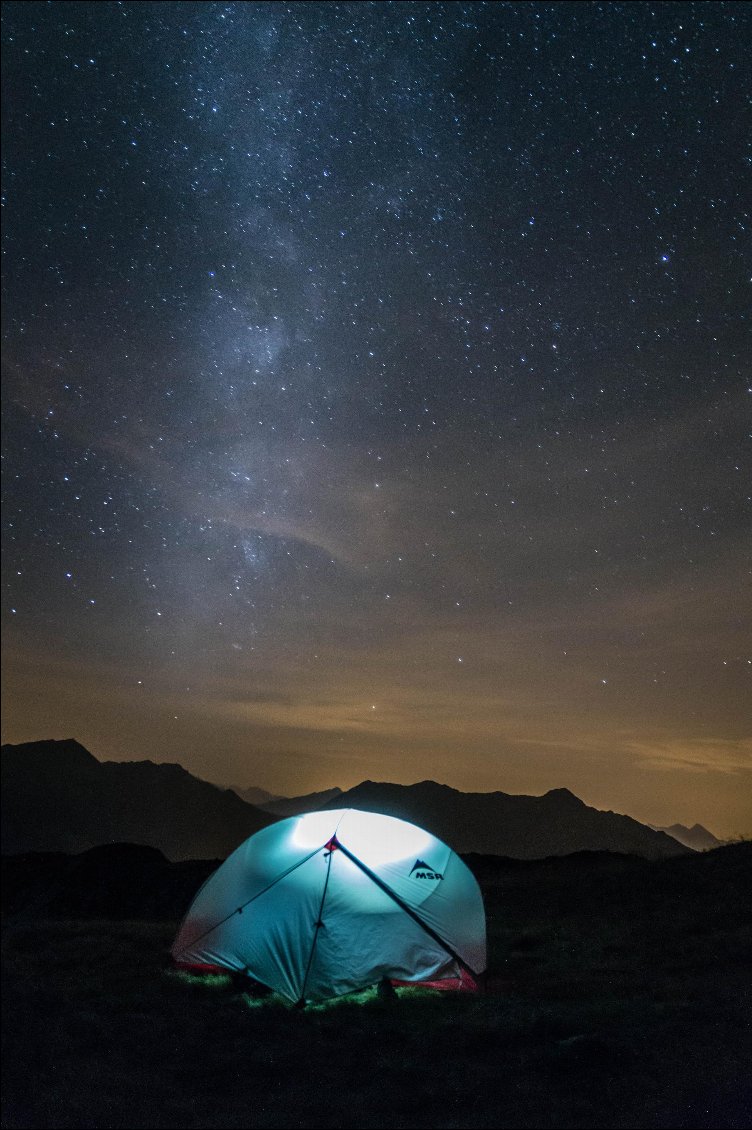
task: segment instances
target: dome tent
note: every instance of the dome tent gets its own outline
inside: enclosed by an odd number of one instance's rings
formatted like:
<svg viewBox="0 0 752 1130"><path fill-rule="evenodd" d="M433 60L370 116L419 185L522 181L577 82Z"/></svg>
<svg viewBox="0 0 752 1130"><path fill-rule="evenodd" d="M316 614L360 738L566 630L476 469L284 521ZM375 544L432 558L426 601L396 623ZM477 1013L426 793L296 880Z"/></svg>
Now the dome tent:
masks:
<svg viewBox="0 0 752 1130"><path fill-rule="evenodd" d="M277 822L251 836L234 851L200 888L183 922L172 949L173 960L182 967L216 968L244 973L296 1003L320 1001L364 988L386 979L411 983L430 982L437 987L472 988L485 968L486 955L484 906L478 884L464 862L442 841L413 824L377 813L349 809L308 813Z"/></svg>

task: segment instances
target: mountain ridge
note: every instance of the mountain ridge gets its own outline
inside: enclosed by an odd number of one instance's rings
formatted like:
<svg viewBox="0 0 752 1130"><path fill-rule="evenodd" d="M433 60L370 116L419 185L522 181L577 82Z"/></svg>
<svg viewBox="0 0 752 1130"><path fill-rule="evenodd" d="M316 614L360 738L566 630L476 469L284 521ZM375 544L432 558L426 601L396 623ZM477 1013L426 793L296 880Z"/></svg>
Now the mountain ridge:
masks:
<svg viewBox="0 0 752 1130"><path fill-rule="evenodd" d="M540 796L506 794L499 790L489 793L467 793L429 779L408 786L367 780L344 792L336 788L292 798L275 798L262 807L249 804L234 790L200 780L176 762L130 761L100 761L74 738L2 746L2 852L55 851L74 852L113 842L129 842L157 848L170 860L224 857L250 835L278 819L319 808L359 808L391 814L426 828L460 852L475 852L521 859L534 859L586 851L607 851L658 858L691 853L693 848L626 815L593 809L564 786L555 788ZM250 789L245 791L256 796L267 791Z"/></svg>
<svg viewBox="0 0 752 1130"><path fill-rule="evenodd" d="M655 830L664 832L679 842L695 851L704 851L711 850L722 845L723 841L718 838L701 824L695 823L691 828L679 823L675 823L669 826L662 826L648 825Z"/></svg>
<svg viewBox="0 0 752 1130"><path fill-rule="evenodd" d="M641 855L647 858L663 858L687 853L692 850L663 832L656 831L628 816L592 808L565 788L553 789L539 797L502 793L464 793L429 780L408 786L366 781L343 793L324 807L329 808L353 807L382 812L418 824L452 845L458 853L475 852L526 859L568 854L579 851L602 850Z"/></svg>
<svg viewBox="0 0 752 1130"><path fill-rule="evenodd" d="M241 841L274 821L274 817L242 801L235 793L195 777L177 763L158 763L148 760L121 762L100 761L73 738L3 746L0 764L2 780L2 852L14 854L30 851L78 852L107 843L128 842L157 848L170 860L226 857Z"/></svg>

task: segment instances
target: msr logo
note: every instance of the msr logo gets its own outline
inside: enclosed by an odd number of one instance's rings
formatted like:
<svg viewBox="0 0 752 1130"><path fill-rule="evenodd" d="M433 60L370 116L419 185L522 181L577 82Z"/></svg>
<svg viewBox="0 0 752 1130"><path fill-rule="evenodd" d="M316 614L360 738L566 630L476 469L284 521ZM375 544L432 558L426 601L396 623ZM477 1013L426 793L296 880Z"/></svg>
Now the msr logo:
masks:
<svg viewBox="0 0 752 1130"><path fill-rule="evenodd" d="M417 859L409 874L418 879L439 880L443 880L443 874L435 871L430 865L421 859Z"/></svg>

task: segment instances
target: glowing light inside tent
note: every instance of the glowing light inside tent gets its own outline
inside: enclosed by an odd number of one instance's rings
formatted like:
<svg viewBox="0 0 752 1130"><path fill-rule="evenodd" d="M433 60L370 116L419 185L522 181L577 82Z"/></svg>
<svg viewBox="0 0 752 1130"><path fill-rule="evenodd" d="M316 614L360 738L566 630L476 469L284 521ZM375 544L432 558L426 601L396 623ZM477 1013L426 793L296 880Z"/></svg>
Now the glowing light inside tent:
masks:
<svg viewBox="0 0 752 1130"><path fill-rule="evenodd" d="M314 812L301 815L294 824L291 833L291 841L293 845L307 851L312 850L319 846L323 847L334 834L338 824L343 814L341 810L329 812Z"/></svg>
<svg viewBox="0 0 752 1130"><path fill-rule="evenodd" d="M336 834L338 841L370 867L376 867L409 858L416 859L427 853L436 842L435 838L420 828L407 822L379 814L351 809L305 814L298 819L292 831L292 842L298 847L308 851L324 845Z"/></svg>

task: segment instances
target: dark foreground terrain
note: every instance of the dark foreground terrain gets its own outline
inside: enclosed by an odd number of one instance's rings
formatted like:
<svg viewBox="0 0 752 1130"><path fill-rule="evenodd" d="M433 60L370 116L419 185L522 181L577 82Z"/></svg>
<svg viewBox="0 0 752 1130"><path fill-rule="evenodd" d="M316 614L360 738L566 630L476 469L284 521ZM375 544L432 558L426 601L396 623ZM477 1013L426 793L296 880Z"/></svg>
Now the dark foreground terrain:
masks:
<svg viewBox="0 0 752 1130"><path fill-rule="evenodd" d="M467 856L483 888L488 912L490 969L486 996L439 994L407 989L388 1002L371 993L297 1012L274 998L251 1000L224 977L202 981L165 969L165 959L182 911L212 864L170 864L149 848L96 849L81 856L18 857L5 860L3 1127L748 1127L752 1121L752 976L752 844L738 844L700 855L660 861L594 854L531 862Z"/></svg>

